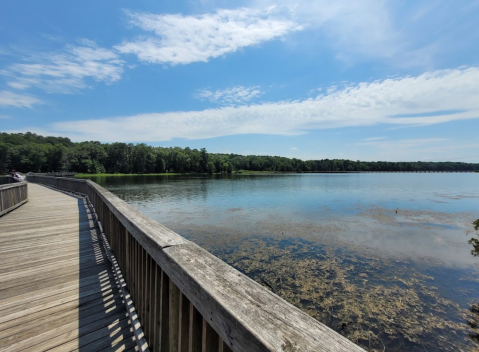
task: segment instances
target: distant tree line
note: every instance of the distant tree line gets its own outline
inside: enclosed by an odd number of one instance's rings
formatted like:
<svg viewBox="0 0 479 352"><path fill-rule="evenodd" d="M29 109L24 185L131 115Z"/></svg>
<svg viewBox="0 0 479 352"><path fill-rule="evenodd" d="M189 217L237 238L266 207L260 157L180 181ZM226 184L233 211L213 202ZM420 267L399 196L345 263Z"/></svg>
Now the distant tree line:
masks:
<svg viewBox="0 0 479 352"><path fill-rule="evenodd" d="M208 153L203 147L201 150L176 147L155 147L144 144L118 143L102 143L94 141L75 143L64 137L45 137L28 132L14 134L0 133L0 171L5 172L12 169L22 172L45 172L68 171L84 173L230 173L241 170L259 171L307 172L330 171L434 171L479 170L479 164L456 162L370 162L335 159L312 160L304 161L299 159L274 156L266 156Z"/></svg>

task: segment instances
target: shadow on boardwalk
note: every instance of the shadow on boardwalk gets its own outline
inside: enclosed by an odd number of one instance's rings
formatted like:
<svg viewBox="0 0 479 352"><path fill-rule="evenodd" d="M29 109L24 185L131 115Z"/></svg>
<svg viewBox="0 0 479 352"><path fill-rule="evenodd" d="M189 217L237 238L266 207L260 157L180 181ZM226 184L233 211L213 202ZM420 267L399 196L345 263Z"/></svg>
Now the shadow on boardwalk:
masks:
<svg viewBox="0 0 479 352"><path fill-rule="evenodd" d="M84 199L65 194L37 185L29 184L29 203L0 218L0 351L127 351L136 349L136 344L126 311L107 257L88 207Z"/></svg>

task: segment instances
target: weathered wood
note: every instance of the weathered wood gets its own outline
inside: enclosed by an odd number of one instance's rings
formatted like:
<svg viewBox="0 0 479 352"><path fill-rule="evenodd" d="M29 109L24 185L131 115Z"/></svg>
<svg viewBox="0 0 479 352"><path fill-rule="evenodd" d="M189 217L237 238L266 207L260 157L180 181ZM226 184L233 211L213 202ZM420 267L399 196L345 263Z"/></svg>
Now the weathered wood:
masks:
<svg viewBox="0 0 479 352"><path fill-rule="evenodd" d="M280 351L294 347L298 351L363 351L362 349L324 325L302 312L276 295L223 262L195 244L191 244L169 247L158 253L155 259L159 262L164 271L168 273L180 289L192 302L202 315L233 351Z"/></svg>
<svg viewBox="0 0 479 352"><path fill-rule="evenodd" d="M189 332L190 324L190 303L184 294L180 294L179 311L179 325L178 352L189 352L189 340L190 336Z"/></svg>
<svg viewBox="0 0 479 352"><path fill-rule="evenodd" d="M220 340L218 335L214 329L211 326L207 320L203 318L202 345L202 352L217 352L218 350Z"/></svg>
<svg viewBox="0 0 479 352"><path fill-rule="evenodd" d="M74 197L33 184L29 184L29 202L0 218L0 351L43 351L51 348L61 351L80 349L85 350L120 350L135 349L136 342L124 302L124 298L121 294L95 225L93 214L82 198Z"/></svg>
<svg viewBox="0 0 479 352"><path fill-rule="evenodd" d="M170 281L169 286L169 347L169 351L173 352L178 350L179 340L179 313L180 295L180 291L174 283Z"/></svg>
<svg viewBox="0 0 479 352"><path fill-rule="evenodd" d="M189 330L189 352L201 352L202 348L202 338L203 322L203 318L201 315L190 301L190 311L189 309L190 316L189 321L190 325Z"/></svg>
<svg viewBox="0 0 479 352"><path fill-rule="evenodd" d="M0 217L16 209L28 201L28 191L26 182L15 182L17 183L6 184L0 185Z"/></svg>
<svg viewBox="0 0 479 352"><path fill-rule="evenodd" d="M169 297L169 285L170 281L167 275L161 270L161 288L160 311L160 331L159 335L160 347L159 351L169 352L170 348L169 346L170 342L169 333Z"/></svg>
<svg viewBox="0 0 479 352"><path fill-rule="evenodd" d="M182 347L185 327L182 323L184 312L182 305L190 302L188 328L188 351L198 351L200 346L204 351L219 351L252 352L267 351L324 352L365 351L356 345L285 301L201 248L140 213L100 186L91 181L35 176L30 180L88 195L96 210L96 214L103 225L103 230L116 256L125 262L118 264L129 273L125 280L130 283L130 290L143 325L153 340L154 351L175 351ZM150 301L151 282L150 275L155 272L155 299ZM154 318L149 315L153 310Z"/></svg>

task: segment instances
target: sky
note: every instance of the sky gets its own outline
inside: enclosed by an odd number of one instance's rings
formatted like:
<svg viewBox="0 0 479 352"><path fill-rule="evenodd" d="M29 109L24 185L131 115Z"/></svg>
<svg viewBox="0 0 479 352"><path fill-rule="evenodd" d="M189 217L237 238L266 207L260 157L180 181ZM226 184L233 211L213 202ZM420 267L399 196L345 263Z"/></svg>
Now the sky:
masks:
<svg viewBox="0 0 479 352"><path fill-rule="evenodd" d="M206 148L209 152L285 156L306 160L330 158L371 161L448 161L479 162L479 1L419 0L293 0L197 1L167 0L162 1L88 0L79 1L26 0L0 2L0 132L19 133L30 131L38 134L68 137L75 142L86 141L146 143L152 146Z"/></svg>

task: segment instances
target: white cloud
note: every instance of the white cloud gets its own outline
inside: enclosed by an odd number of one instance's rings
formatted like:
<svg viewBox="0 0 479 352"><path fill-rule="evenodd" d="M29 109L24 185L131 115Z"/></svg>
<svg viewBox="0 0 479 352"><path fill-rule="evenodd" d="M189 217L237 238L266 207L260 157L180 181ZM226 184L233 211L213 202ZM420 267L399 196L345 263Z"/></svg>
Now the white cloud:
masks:
<svg viewBox="0 0 479 352"><path fill-rule="evenodd" d="M214 91L206 89L199 90L195 96L195 98L206 99L212 102L217 103L228 105L233 105L238 104L245 103L259 96L264 93L257 86L251 87L237 86L236 86L222 90L218 90Z"/></svg>
<svg viewBox="0 0 479 352"><path fill-rule="evenodd" d="M0 119L8 119L11 117L8 115L4 115L0 114Z"/></svg>
<svg viewBox="0 0 479 352"><path fill-rule="evenodd" d="M206 62L211 58L219 57L227 53L234 52L241 48L254 45L283 36L290 32L302 29L300 25L291 20L277 17L274 8L270 7L266 10L260 10L243 8L232 10L219 10L215 13L192 16L184 16L179 14L161 15L142 13L127 12L132 24L157 35L139 38L134 41L126 41L115 47L119 52L136 54L141 61L176 65L197 62Z"/></svg>
<svg viewBox="0 0 479 352"><path fill-rule="evenodd" d="M293 150L298 150L298 148L296 147L293 147L289 149Z"/></svg>
<svg viewBox="0 0 479 352"><path fill-rule="evenodd" d="M165 141L174 138L199 139L242 134L261 134L294 135L305 133L310 130L383 124L398 126L418 126L434 124L457 120L479 118L479 67L428 72L416 77L405 77L365 83L339 88L331 94L320 95L314 99L295 101L283 101L232 107L225 107L200 111L156 113L143 114L132 116L56 123L52 127L57 131L77 140L124 141Z"/></svg>
<svg viewBox="0 0 479 352"><path fill-rule="evenodd" d="M42 103L42 101L32 96L19 94L7 91L0 91L0 106L6 106L21 107L19 108L26 107L31 108L33 105Z"/></svg>
<svg viewBox="0 0 479 352"><path fill-rule="evenodd" d="M50 93L71 93L80 89L88 88L87 78L108 84L118 81L121 78L123 61L119 59L118 55L112 51L107 49L96 47L92 41L82 40L83 44L87 44L90 46L68 46L65 51L60 53L48 54L37 54L25 63L20 63L12 64L0 72L3 75L11 79L7 84L11 87L17 89L27 89L31 87L38 87Z"/></svg>
<svg viewBox="0 0 479 352"><path fill-rule="evenodd" d="M390 3L385 0L365 0L361 1L351 0L338 1L334 0L318 0L314 1L304 0L251 0L250 4L255 7L260 8L274 4L290 9L293 19L314 31L312 36L309 32L309 42L317 40L319 45L321 40L323 46L325 41L335 49L337 57L346 61L357 60L357 56L376 57L391 57L400 50L401 42L404 38L400 37L400 32L395 26Z"/></svg>

